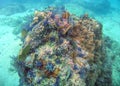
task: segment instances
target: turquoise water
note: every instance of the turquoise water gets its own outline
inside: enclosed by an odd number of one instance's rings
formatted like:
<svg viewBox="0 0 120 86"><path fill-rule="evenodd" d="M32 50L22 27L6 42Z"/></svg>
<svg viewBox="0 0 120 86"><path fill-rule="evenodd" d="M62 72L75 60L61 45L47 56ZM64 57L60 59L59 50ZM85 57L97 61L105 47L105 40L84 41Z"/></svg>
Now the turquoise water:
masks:
<svg viewBox="0 0 120 86"><path fill-rule="evenodd" d="M22 42L20 38L20 32L22 28L27 27L27 24L26 26L24 25L31 21L31 15L33 15L34 11L37 10L42 10L48 7L49 6L65 6L66 10L70 11L69 12L78 16L85 14L83 13L88 13L90 17L94 18L99 21L103 24L103 32L104 36L108 36L110 39L109 43L111 47L109 48L107 53L108 55L106 59L106 67L109 67L110 65L110 69L108 69L112 71L111 77L112 79L112 85L115 86L120 86L120 61L120 37L120 10L119 6L120 2L119 0L99 0L101 1L93 0L62 0L64 1L56 0L30 0L5 0L7 1L1 0L0 3L0 86L18 86L19 82L19 77L17 73L18 72L11 72L12 68L13 70L11 63L12 59L10 57L18 54L21 47Z"/></svg>

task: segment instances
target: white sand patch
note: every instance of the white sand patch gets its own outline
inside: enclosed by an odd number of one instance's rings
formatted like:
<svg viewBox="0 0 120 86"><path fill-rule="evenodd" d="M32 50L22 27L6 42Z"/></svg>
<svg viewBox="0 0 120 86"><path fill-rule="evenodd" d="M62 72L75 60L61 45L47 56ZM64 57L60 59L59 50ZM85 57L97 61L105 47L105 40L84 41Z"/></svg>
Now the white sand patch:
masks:
<svg viewBox="0 0 120 86"><path fill-rule="evenodd" d="M19 13L9 16L0 15L0 86L18 86L19 84L19 77L17 73L13 72L10 71L11 66L12 67L11 63L12 59L10 57L14 55L16 56L18 54L21 47L20 44L22 43L20 39L16 37L18 36L16 35L14 35L13 32L14 29L19 29L15 27L19 27L15 25L17 21L21 20L21 19L25 20L23 18L28 15L34 10L31 10L31 12L27 11L22 13Z"/></svg>
<svg viewBox="0 0 120 86"><path fill-rule="evenodd" d="M12 32L13 28L8 26L3 26L3 25L1 26L0 24L0 81L3 81L1 82L0 83L1 83L0 86L18 86L18 82L19 78L17 73L11 73L9 70L9 69L11 66L10 62L11 60L10 56L17 55L20 48L19 44L20 42L20 40L16 38L16 36L12 34Z"/></svg>

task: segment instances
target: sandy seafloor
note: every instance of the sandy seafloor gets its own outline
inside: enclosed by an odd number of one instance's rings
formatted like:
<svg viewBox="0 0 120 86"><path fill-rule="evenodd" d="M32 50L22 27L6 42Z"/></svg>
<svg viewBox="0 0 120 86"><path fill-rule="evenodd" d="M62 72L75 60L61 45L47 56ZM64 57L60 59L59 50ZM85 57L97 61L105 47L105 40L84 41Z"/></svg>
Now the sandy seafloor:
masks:
<svg viewBox="0 0 120 86"><path fill-rule="evenodd" d="M10 64L11 60L10 56L17 55L21 47L20 44L22 43L20 39L19 40L20 34L15 35L13 32L15 29L19 29L21 27L17 25L22 24L20 23L16 25L15 25L16 23L15 22L20 20L26 16L30 13L35 9L35 7L39 9L42 9L46 6L43 4L38 3L40 4L36 4L28 5L30 4L25 4L23 5L27 7L27 10L23 12L13 14L9 16L1 15L0 13L0 86L18 86L19 80L19 78L17 74L18 73L10 72L11 65ZM79 15L82 14L86 12L93 16L99 21L103 24L103 33L108 36L115 41L117 41L118 45L120 44L120 10L117 5L113 4L113 1L112 3L112 7L115 9L110 12L111 13L106 14L98 15L94 13L88 9L84 9L84 8L80 6L76 6L75 4L65 4L66 9L67 9L72 13ZM120 65L120 57L118 56L116 56L114 60L111 62L114 63L110 65L112 65L112 79L113 83L116 83L116 86L120 86ZM114 49L113 52L115 51ZM119 51L118 49L117 51ZM24 23L24 20L23 21Z"/></svg>

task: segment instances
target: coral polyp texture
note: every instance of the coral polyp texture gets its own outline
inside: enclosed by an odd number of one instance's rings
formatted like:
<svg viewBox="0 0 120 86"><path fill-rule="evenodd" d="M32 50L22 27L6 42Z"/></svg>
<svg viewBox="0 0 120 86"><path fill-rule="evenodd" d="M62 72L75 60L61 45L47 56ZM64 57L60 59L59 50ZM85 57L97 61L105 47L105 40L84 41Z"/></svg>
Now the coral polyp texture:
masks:
<svg viewBox="0 0 120 86"><path fill-rule="evenodd" d="M66 11L64 7L54 8L56 7L49 7L49 8L43 11L35 11L33 20L30 24L30 27L32 27L32 30L29 30L24 38L23 45L21 50L16 61L18 73L20 77L20 85L31 86L94 86L97 80L102 72L101 70L105 55L105 50L103 49L102 30L102 25L94 19L90 18L87 13L81 17L80 18Z"/></svg>

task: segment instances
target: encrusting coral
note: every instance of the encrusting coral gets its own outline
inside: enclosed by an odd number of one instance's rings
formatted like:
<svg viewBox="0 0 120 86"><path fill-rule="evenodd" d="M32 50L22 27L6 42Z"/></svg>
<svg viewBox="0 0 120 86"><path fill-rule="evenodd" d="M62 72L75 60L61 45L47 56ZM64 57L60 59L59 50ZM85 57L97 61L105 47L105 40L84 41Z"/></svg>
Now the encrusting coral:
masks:
<svg viewBox="0 0 120 86"><path fill-rule="evenodd" d="M62 8L58 9L58 8L51 7L43 11L35 11L35 16L34 14L33 22L29 26L33 26L32 30L28 32L26 36L25 37L23 47L18 57L18 61L25 63L24 68L21 68L21 71L17 71L20 73L22 70L22 75L19 77L23 80L20 84L24 83L24 85L29 86L81 86L86 86L84 85L90 86L94 86L96 79L99 78L99 75L101 71L102 60L104 59L104 50L102 50L103 45L102 40L102 25L98 22L96 20L92 19L86 14L83 17L79 18L76 17L74 20L74 17L69 12Z"/></svg>

